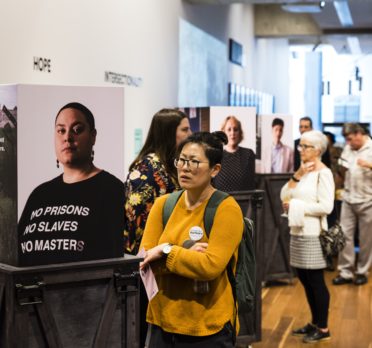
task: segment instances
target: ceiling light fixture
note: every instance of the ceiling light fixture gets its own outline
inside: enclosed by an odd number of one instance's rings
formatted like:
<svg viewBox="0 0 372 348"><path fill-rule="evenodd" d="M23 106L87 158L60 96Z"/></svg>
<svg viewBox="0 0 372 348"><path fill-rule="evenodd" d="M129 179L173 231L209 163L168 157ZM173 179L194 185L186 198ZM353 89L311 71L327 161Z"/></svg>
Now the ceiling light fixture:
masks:
<svg viewBox="0 0 372 348"><path fill-rule="evenodd" d="M304 2L290 3L286 3L281 6L281 8L285 11L293 13L320 13L324 7L325 5L325 1L319 1L315 2Z"/></svg>
<svg viewBox="0 0 372 348"><path fill-rule="evenodd" d="M347 0L340 0L338 1L334 1L333 3L338 17L340 22L343 27L349 27L353 26L353 21L348 4Z"/></svg>

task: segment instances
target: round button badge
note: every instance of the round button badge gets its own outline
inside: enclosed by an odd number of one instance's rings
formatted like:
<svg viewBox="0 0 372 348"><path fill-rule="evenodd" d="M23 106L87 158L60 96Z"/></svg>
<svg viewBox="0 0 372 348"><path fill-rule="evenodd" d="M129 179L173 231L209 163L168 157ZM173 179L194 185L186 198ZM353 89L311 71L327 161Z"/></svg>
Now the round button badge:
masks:
<svg viewBox="0 0 372 348"><path fill-rule="evenodd" d="M194 241L198 241L202 239L204 233L202 228L198 226L194 226L190 228L189 235L190 239Z"/></svg>

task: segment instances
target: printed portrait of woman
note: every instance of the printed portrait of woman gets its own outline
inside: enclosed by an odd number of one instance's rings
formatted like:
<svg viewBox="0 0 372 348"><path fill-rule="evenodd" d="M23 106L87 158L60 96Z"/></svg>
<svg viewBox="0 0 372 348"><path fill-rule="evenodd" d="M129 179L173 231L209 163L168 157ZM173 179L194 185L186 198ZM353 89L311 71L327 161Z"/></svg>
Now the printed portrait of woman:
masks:
<svg viewBox="0 0 372 348"><path fill-rule="evenodd" d="M244 138L244 134L241 123L235 116L231 115L226 117L220 129L227 135L228 143L224 147L223 156L221 166L221 170L214 180L214 186L221 191L230 192L235 191L250 190L254 189L255 161L255 155L252 149L246 148L239 145Z"/></svg>

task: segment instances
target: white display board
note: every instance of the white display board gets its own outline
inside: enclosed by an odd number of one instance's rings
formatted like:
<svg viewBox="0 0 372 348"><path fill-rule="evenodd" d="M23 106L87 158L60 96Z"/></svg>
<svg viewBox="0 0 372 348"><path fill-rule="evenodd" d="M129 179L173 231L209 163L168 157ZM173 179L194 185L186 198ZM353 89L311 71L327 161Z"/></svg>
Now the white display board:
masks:
<svg viewBox="0 0 372 348"><path fill-rule="evenodd" d="M258 115L257 120L259 123L258 130L259 128L258 138L260 142L260 146L261 150L260 159L257 160L256 165L256 172L261 173L271 173L271 156L273 144L273 131L272 126L273 120L277 118L282 120L284 123L283 132L282 136L280 140L282 144L286 147L286 159L282 158L286 162L293 161L293 152L294 142L292 130L293 128L292 124L293 120L291 115L283 114L266 114L264 115ZM283 173L290 172L294 169L290 170L282 170Z"/></svg>
<svg viewBox="0 0 372 348"><path fill-rule="evenodd" d="M222 125L228 116L234 116L241 122L242 128L244 135L244 139L239 145L239 146L252 149L256 153L256 107L210 107L210 132L221 130Z"/></svg>
<svg viewBox="0 0 372 348"><path fill-rule="evenodd" d="M62 86L16 85L16 96L18 112L17 129L17 166L18 188L18 219L28 197L34 188L44 182L50 180L62 173L62 167L58 169L56 165L56 158L54 148L54 128L56 115L61 107L70 102L80 102L90 109L95 118L97 133L96 143L94 147L94 162L97 167L106 170L124 181L124 89L120 87L96 87Z"/></svg>

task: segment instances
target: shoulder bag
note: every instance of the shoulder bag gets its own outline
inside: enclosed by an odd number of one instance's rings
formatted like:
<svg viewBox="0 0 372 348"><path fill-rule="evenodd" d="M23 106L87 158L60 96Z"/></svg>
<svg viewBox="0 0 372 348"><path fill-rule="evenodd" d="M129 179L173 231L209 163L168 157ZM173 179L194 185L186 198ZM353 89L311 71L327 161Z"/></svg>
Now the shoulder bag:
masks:
<svg viewBox="0 0 372 348"><path fill-rule="evenodd" d="M335 256L345 247L346 241L344 233L338 221L331 227L326 230L322 229L321 218L320 218L321 231L319 237L322 249L324 256ZM320 172L318 177L318 187L319 184Z"/></svg>

